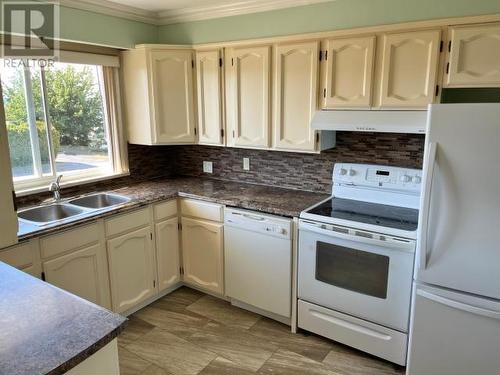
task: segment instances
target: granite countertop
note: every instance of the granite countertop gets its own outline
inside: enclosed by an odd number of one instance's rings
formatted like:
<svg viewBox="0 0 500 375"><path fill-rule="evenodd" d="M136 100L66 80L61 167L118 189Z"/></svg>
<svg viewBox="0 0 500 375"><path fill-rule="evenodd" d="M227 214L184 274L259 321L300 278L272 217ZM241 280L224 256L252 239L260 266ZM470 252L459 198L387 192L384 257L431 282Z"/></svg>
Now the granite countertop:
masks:
<svg viewBox="0 0 500 375"><path fill-rule="evenodd" d="M42 281L0 262L0 374L16 375L63 374L96 352L118 336L126 319L120 316Z"/></svg>
<svg viewBox="0 0 500 375"><path fill-rule="evenodd" d="M20 240L42 235L73 226L78 223L83 223L156 202L179 197L184 197L213 202L229 206L289 217L298 217L301 211L329 197L329 195L325 194L254 184L233 182L206 178L190 177L181 177L177 178L165 178L133 183L106 191L123 195L131 198L130 202L110 210L97 212L92 216L50 226L37 226L21 221L18 234Z"/></svg>

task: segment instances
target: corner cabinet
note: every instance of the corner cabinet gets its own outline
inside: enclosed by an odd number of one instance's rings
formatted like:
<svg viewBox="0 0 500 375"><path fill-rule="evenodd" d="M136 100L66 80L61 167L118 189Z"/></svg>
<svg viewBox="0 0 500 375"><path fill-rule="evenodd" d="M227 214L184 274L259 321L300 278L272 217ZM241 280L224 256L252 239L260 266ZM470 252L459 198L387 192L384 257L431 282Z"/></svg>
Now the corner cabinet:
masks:
<svg viewBox="0 0 500 375"><path fill-rule="evenodd" d="M196 51L196 58L197 93L198 109L198 117L199 139L199 144L216 145L224 145L223 97L222 90L223 83L221 51L219 49L206 51Z"/></svg>
<svg viewBox="0 0 500 375"><path fill-rule="evenodd" d="M194 52L190 49L177 49L155 48L147 46L139 46L135 49L123 52L122 56L123 64L123 81L125 108L129 142L135 144L155 145L170 144L193 144L197 142L194 92Z"/></svg>
<svg viewBox="0 0 500 375"><path fill-rule="evenodd" d="M380 85L377 104L382 108L392 108L425 109L427 105L433 103L437 94L438 71L441 40L441 30L425 30L381 35L382 45L379 63L381 69L380 80Z"/></svg>
<svg viewBox="0 0 500 375"><path fill-rule="evenodd" d="M448 87L500 87L500 23L493 24L473 25L451 27L449 33L448 65L446 71L445 85Z"/></svg>
<svg viewBox="0 0 500 375"><path fill-rule="evenodd" d="M374 35L364 37L333 39L326 41L326 48L323 56L320 57L320 60L324 59L326 66L325 88L323 88L322 109L369 109L372 104L372 87L376 38Z"/></svg>
<svg viewBox="0 0 500 375"><path fill-rule="evenodd" d="M271 46L257 46L255 47L238 47L226 49L225 62L226 90L226 112L228 136L227 146L257 148L270 148L271 112L271 81Z"/></svg>

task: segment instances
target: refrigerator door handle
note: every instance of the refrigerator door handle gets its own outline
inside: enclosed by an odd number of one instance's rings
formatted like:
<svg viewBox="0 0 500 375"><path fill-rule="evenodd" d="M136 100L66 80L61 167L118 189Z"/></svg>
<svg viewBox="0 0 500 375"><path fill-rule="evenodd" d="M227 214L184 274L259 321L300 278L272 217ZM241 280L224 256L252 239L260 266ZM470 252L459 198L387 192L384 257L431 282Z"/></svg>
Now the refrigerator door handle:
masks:
<svg viewBox="0 0 500 375"><path fill-rule="evenodd" d="M422 194L423 198L422 199L421 216L420 221L421 225L419 234L418 249L419 269L425 270L427 263L427 253L428 231L429 213L430 209L431 193L435 162L438 142L429 142L428 145L427 161L425 164L427 167L425 171L423 184L424 188Z"/></svg>
<svg viewBox="0 0 500 375"><path fill-rule="evenodd" d="M424 290L418 289L416 292L417 294L425 298L449 307L469 313L486 317L500 320L500 312L495 311L471 305L440 296L435 294L430 293Z"/></svg>

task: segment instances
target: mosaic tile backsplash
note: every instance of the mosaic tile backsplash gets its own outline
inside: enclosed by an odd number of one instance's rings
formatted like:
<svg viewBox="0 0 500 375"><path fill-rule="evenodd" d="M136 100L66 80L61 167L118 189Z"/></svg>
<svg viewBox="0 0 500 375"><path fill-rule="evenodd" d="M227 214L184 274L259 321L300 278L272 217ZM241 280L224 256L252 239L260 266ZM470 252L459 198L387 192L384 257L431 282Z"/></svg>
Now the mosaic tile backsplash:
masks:
<svg viewBox="0 0 500 375"><path fill-rule="evenodd" d="M320 154L306 154L272 151L226 148L206 146L172 146L173 153L172 157L175 161L175 173L191 176L209 176L222 179L253 183L273 185L289 188L321 192L330 192L332 172L334 164L338 162L364 163L397 166L411 168L422 168L424 141L424 135L373 133L337 132L337 146L333 149L324 151ZM213 162L213 175L202 173L202 165L204 160ZM250 171L243 171L243 157L250 157Z"/></svg>
<svg viewBox="0 0 500 375"><path fill-rule="evenodd" d="M63 189L63 196L71 196L88 193L98 190L110 189L114 186L160 177L187 176L201 176L227 180L278 186L288 188L327 193L331 192L331 176L334 163L339 162L366 163L414 168L422 168L424 141L424 135L376 133L337 132L337 144L335 148L318 154L305 154L285 152L256 150L194 145L186 146L148 146L128 145L130 176L98 183L77 186ZM17 198L18 206L24 206L34 204L49 197L49 192ZM205 174L202 170L203 161L213 161L213 174ZM243 157L250 157L250 171L243 171Z"/></svg>

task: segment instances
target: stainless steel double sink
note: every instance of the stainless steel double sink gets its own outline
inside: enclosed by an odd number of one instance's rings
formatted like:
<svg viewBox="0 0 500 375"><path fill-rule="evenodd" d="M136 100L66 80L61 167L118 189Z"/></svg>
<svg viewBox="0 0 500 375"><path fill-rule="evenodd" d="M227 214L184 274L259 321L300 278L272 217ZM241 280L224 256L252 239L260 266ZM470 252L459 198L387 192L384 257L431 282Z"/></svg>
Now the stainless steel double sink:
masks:
<svg viewBox="0 0 500 375"><path fill-rule="evenodd" d="M80 197L61 202L45 205L24 210L18 212L18 218L23 221L39 226L43 226L78 218L93 216L96 213L117 207L130 201L130 198L116 194L102 193Z"/></svg>

